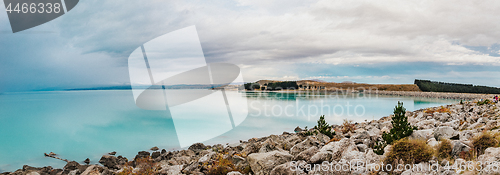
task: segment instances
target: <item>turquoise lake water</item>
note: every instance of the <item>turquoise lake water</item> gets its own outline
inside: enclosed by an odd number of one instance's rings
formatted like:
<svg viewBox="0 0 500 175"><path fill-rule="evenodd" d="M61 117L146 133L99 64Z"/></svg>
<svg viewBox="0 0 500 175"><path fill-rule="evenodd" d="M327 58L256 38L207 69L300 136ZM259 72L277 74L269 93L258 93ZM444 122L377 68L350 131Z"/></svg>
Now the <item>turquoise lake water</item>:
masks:
<svg viewBox="0 0 500 175"><path fill-rule="evenodd" d="M135 105L131 90L108 90L106 91L65 91L43 92L8 93L0 94L0 172L7 171L14 171L26 164L32 166L52 166L56 168L62 168L66 163L59 160L44 157L44 153L55 152L60 157L82 163L86 158L90 158L92 164L96 164L102 155L114 151L130 160L140 151L156 146L169 150L181 149L173 120L165 111L151 111L141 109ZM256 137L261 137L284 132L292 132L295 127L313 127L320 115L324 114L327 121L331 124L340 124L345 119L360 121L377 119L390 115L398 101L403 101L406 109L411 111L423 108L450 104L458 101L454 100L366 95L356 94L346 95L303 93L299 94L283 93L241 92L228 92L228 94L246 100L248 106L238 107L248 112L246 119L239 125L230 131L204 142L205 144L232 143ZM189 122L196 123L215 116L209 116L203 115L207 109L201 108L184 109L186 114L198 114L191 117Z"/></svg>

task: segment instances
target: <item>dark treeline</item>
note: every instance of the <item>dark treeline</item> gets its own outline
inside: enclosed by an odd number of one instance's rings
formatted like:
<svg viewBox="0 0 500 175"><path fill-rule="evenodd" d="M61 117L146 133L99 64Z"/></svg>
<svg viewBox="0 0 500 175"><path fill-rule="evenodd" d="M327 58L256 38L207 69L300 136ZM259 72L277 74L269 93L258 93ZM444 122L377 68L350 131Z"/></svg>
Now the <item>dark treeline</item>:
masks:
<svg viewBox="0 0 500 175"><path fill-rule="evenodd" d="M484 86L480 86L469 84L463 84L451 83L441 82L426 80L421 80L415 79L414 85L415 83L419 88L421 90L425 92L444 92L465 93L470 93L491 94L500 94L500 88L490 87Z"/></svg>
<svg viewBox="0 0 500 175"><path fill-rule="evenodd" d="M260 85L257 83L245 83L244 86L245 90L251 90L260 89Z"/></svg>
<svg viewBox="0 0 500 175"><path fill-rule="evenodd" d="M244 84L244 88L247 90L253 90L257 89L266 90L285 90L287 89L294 90L298 89L298 86L296 81L286 81L282 82L274 82L266 84L263 85L268 87L265 89L260 87L259 83L246 83Z"/></svg>
<svg viewBox="0 0 500 175"><path fill-rule="evenodd" d="M283 82L277 82L269 83L267 86L267 90L285 90L283 89L297 90L298 88L297 82L295 81L285 81Z"/></svg>

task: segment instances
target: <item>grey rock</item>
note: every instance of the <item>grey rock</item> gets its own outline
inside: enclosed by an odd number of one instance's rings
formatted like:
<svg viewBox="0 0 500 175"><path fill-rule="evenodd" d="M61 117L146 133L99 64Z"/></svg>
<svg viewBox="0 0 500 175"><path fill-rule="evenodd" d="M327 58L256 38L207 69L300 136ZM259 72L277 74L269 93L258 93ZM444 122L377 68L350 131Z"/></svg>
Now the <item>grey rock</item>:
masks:
<svg viewBox="0 0 500 175"><path fill-rule="evenodd" d="M459 137L459 133L452 128L453 127L447 126L443 126L436 128L434 131L434 137L436 140L445 139L458 139Z"/></svg>
<svg viewBox="0 0 500 175"><path fill-rule="evenodd" d="M331 161L334 155L332 152L322 151L320 152L318 152L311 157L308 162L308 163L317 164L326 161L328 162Z"/></svg>
<svg viewBox="0 0 500 175"><path fill-rule="evenodd" d="M353 139L370 139L370 135L369 132L365 131L360 131L362 132L357 132L353 137Z"/></svg>
<svg viewBox="0 0 500 175"><path fill-rule="evenodd" d="M296 155L305 150L311 147L320 145L320 143L313 137L308 137L307 139L295 145L290 149L290 153L293 155Z"/></svg>
<svg viewBox="0 0 500 175"><path fill-rule="evenodd" d="M151 158L155 159L159 157L160 157L161 153L157 151L155 153L154 151L151 155Z"/></svg>
<svg viewBox="0 0 500 175"><path fill-rule="evenodd" d="M426 129L424 130L419 130L413 131L412 135L410 135L410 139L414 139L427 140L434 136L434 131L431 129Z"/></svg>
<svg viewBox="0 0 500 175"><path fill-rule="evenodd" d="M455 120L441 124L444 126L449 126L456 130L459 128L460 122L459 120Z"/></svg>
<svg viewBox="0 0 500 175"><path fill-rule="evenodd" d="M441 142L438 142L434 137L432 138L431 138L427 140L427 144L432 147L438 146L437 145Z"/></svg>
<svg viewBox="0 0 500 175"><path fill-rule="evenodd" d="M193 151L193 152L197 152L202 151L206 149L207 149L207 145L206 147L203 143L196 143L192 145L187 149Z"/></svg>
<svg viewBox="0 0 500 175"><path fill-rule="evenodd" d="M159 149L159 148L155 146L156 147L152 147L150 150L154 151L158 151Z"/></svg>
<svg viewBox="0 0 500 175"><path fill-rule="evenodd" d="M261 148L259 149L259 153L264 153L276 150L278 150L277 145L277 143L276 143L270 138L268 139L263 143L262 144Z"/></svg>
<svg viewBox="0 0 500 175"><path fill-rule="evenodd" d="M252 171L257 175L262 175L267 174L271 171L277 166L283 164L292 160L293 156L288 153L289 152L283 151L271 151L273 152L261 153L255 153L248 155L247 159L250 165Z"/></svg>
<svg viewBox="0 0 500 175"><path fill-rule="evenodd" d="M358 151L357 147L353 141L349 139L345 138L344 138L337 142L331 142L320 149L318 153L317 153L311 157L310 162L311 163L320 163L324 161L329 161L333 160L338 161L342 157L343 157L346 152L354 151Z"/></svg>
<svg viewBox="0 0 500 175"><path fill-rule="evenodd" d="M88 165L90 163L90 159L88 158L84 160L84 163Z"/></svg>
<svg viewBox="0 0 500 175"><path fill-rule="evenodd" d="M103 155L99 161L99 163L103 165L103 166L108 168L111 169L119 169L118 165L119 165L118 163L119 161L117 157L110 155Z"/></svg>
<svg viewBox="0 0 500 175"><path fill-rule="evenodd" d="M459 140L463 141L470 140L473 136L473 131L469 130L464 130L460 132L459 135Z"/></svg>
<svg viewBox="0 0 500 175"><path fill-rule="evenodd" d="M457 157L459 156L462 151L467 152L471 149L468 145L465 144L460 141L453 141L452 144L453 145L452 152L452 156Z"/></svg>
<svg viewBox="0 0 500 175"><path fill-rule="evenodd" d="M319 142L320 141L322 143L326 143L330 141L330 138L324 134L320 133L316 134L315 134L314 138L315 136Z"/></svg>
<svg viewBox="0 0 500 175"><path fill-rule="evenodd" d="M294 130L294 132L298 133L299 132L303 131L298 125Z"/></svg>
<svg viewBox="0 0 500 175"><path fill-rule="evenodd" d="M198 162L202 162L202 163L206 162L211 159L212 159L213 156L217 154L216 153L212 151L207 154L198 159Z"/></svg>
<svg viewBox="0 0 500 175"><path fill-rule="evenodd" d="M357 147L360 152L364 152L368 151L368 146L365 144L360 144L356 145Z"/></svg>
<svg viewBox="0 0 500 175"><path fill-rule="evenodd" d="M491 147L486 149L484 154L479 156L478 159L479 161L484 162L496 162L500 161L500 147Z"/></svg>
<svg viewBox="0 0 500 175"><path fill-rule="evenodd" d="M311 159L311 157L319 151L318 147L314 146L312 147L311 147L295 156L293 160L303 160L307 162Z"/></svg>
<svg viewBox="0 0 500 175"><path fill-rule="evenodd" d="M242 175L240 172L236 171L231 171L233 172L228 172L227 175Z"/></svg>
<svg viewBox="0 0 500 175"><path fill-rule="evenodd" d="M150 155L150 153L146 151L139 151L134 160L136 160L142 158L149 157Z"/></svg>
<svg viewBox="0 0 500 175"><path fill-rule="evenodd" d="M176 175L180 175L183 173L181 172L184 166L185 165L170 165L166 162L163 161L159 163L159 165L161 168L160 174Z"/></svg>
<svg viewBox="0 0 500 175"><path fill-rule="evenodd" d="M306 174L301 168L297 168L298 166L296 162L288 162L283 164L282 164L275 167L270 173L270 175L306 175Z"/></svg>

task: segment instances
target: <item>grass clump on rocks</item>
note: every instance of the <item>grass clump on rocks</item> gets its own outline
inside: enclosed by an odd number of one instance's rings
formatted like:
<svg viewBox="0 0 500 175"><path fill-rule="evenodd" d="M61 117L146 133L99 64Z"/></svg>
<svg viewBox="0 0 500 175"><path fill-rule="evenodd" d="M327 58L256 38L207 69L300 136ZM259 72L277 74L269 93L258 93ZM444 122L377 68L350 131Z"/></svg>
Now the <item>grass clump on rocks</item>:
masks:
<svg viewBox="0 0 500 175"><path fill-rule="evenodd" d="M352 120L350 120L344 119L343 123L341 127L341 132L344 133L353 132L357 129L356 128L355 124L352 123Z"/></svg>
<svg viewBox="0 0 500 175"><path fill-rule="evenodd" d="M434 149L427 145L426 141L422 140L411 140L406 138L394 142L392 147L383 163L396 165L397 164L417 164L421 162L427 162L431 159L434 154Z"/></svg>
<svg viewBox="0 0 500 175"><path fill-rule="evenodd" d="M450 140L448 139L442 139L442 140L437 146L437 151L436 153L438 158L440 159L444 159L451 158L452 149L452 145Z"/></svg>
<svg viewBox="0 0 500 175"><path fill-rule="evenodd" d="M209 175L215 175L226 174L233 171L237 171L244 174L248 174L251 170L249 166L243 167L245 168L240 168L235 165L231 157L227 152L222 152L224 153L217 153L214 160L210 162L205 163L204 166L206 166L206 174Z"/></svg>
<svg viewBox="0 0 500 175"><path fill-rule="evenodd" d="M133 163L132 161L127 163L121 172L117 173L117 175L145 175L158 174L161 169L149 156L145 157L136 159ZM135 168L139 169L135 172L134 170L133 165L135 164Z"/></svg>
<svg viewBox="0 0 500 175"><path fill-rule="evenodd" d="M483 132L482 134L472 139L472 146L473 144L475 151L479 154L477 155L483 154L485 150L489 147L497 147L499 143L498 138L497 138L490 132Z"/></svg>

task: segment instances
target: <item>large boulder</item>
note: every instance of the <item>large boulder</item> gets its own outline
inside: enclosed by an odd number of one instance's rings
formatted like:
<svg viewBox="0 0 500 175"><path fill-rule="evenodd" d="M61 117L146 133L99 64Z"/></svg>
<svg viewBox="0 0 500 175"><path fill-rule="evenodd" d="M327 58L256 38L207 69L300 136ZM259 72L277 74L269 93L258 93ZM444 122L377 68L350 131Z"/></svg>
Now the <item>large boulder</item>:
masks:
<svg viewBox="0 0 500 175"><path fill-rule="evenodd" d="M243 175L243 174L237 171L233 171L226 174L227 175Z"/></svg>
<svg viewBox="0 0 500 175"><path fill-rule="evenodd" d="M119 156L118 158L114 156L110 155L103 155L99 161L99 163L106 167L110 169L119 169L119 165L122 165L126 163L127 161L127 159L123 157Z"/></svg>
<svg viewBox="0 0 500 175"><path fill-rule="evenodd" d="M63 169L65 174L69 173L73 171L78 174L80 174L86 170L89 166L90 165L81 165L77 162L76 161L72 161L70 162L69 162L65 165Z"/></svg>
<svg viewBox="0 0 500 175"><path fill-rule="evenodd" d="M356 132L356 133L353 137L353 139L370 139L370 135L368 131L366 131L362 130L364 131Z"/></svg>
<svg viewBox="0 0 500 175"><path fill-rule="evenodd" d="M459 140L464 141L471 139L473 136L473 131L469 130L464 130L460 132L459 135Z"/></svg>
<svg viewBox="0 0 500 175"><path fill-rule="evenodd" d="M347 161L348 163L353 164L357 163L358 162L362 162L366 161L366 156L363 152L355 151L348 151L350 152L346 152L343 156L342 159Z"/></svg>
<svg viewBox="0 0 500 175"><path fill-rule="evenodd" d="M270 175L306 175L306 173L299 167L299 163L297 162L289 162L282 164L275 167L270 173ZM305 162L302 163L305 164Z"/></svg>
<svg viewBox="0 0 500 175"><path fill-rule="evenodd" d="M184 166L185 165L170 165L164 161L161 161L159 164L159 165L161 168L160 174L176 175L180 175L183 173L181 172Z"/></svg>
<svg viewBox="0 0 500 175"><path fill-rule="evenodd" d="M456 130L457 129L458 129L460 125L460 121L458 120L452 120L452 121L441 124L444 126L449 126Z"/></svg>
<svg viewBox="0 0 500 175"><path fill-rule="evenodd" d="M326 135L321 133L317 133L314 137L319 141L322 143L326 144L326 143L330 141L330 138Z"/></svg>
<svg viewBox="0 0 500 175"><path fill-rule="evenodd" d="M296 155L303 151L304 151L311 147L320 145L320 142L314 137L308 137L307 139L295 145L290 149L290 153L293 155Z"/></svg>
<svg viewBox="0 0 500 175"><path fill-rule="evenodd" d="M283 151L270 151L272 152L262 153L255 153L248 155L247 159L250 165L252 171L257 175L266 175L270 173L276 166L283 164L292 160L293 156L288 153L289 152Z"/></svg>
<svg viewBox="0 0 500 175"><path fill-rule="evenodd" d="M459 139L459 132L455 131L452 127L448 126L443 126L436 128L434 131L434 138L437 140L446 139L450 139L455 140Z"/></svg>
<svg viewBox="0 0 500 175"><path fill-rule="evenodd" d="M333 160L337 161L341 158L343 157L346 152L354 151L358 151L358 149L354 142L352 140L345 138L341 140L336 142L331 142L320 149L319 152L312 156L310 160L310 163L320 163L324 161L329 161Z"/></svg>
<svg viewBox="0 0 500 175"><path fill-rule="evenodd" d="M431 119L427 120L423 120L414 125L417 126L419 130L428 129L434 128L437 122L435 119Z"/></svg>
<svg viewBox="0 0 500 175"><path fill-rule="evenodd" d="M306 162L310 160L311 157L319 151L318 147L314 146L312 147L311 147L295 156L294 159L295 160L302 160L306 161Z"/></svg>
<svg viewBox="0 0 500 175"><path fill-rule="evenodd" d="M413 132L410 136L410 137L408 138L413 139L427 140L434 136L434 131L431 129L427 129L423 130L419 130L413 131Z"/></svg>
<svg viewBox="0 0 500 175"><path fill-rule="evenodd" d="M478 159L478 161L483 162L496 162L500 161L500 147L491 147L486 149L484 154L479 156Z"/></svg>
<svg viewBox="0 0 500 175"><path fill-rule="evenodd" d="M207 146L206 146L202 143L196 143L192 145L188 148L188 150L192 150L194 152L199 152L204 150L208 148Z"/></svg>
<svg viewBox="0 0 500 175"><path fill-rule="evenodd" d="M82 173L81 175L100 175L104 170L104 168L100 166L96 165L92 165L89 167L83 172Z"/></svg>
<svg viewBox="0 0 500 175"><path fill-rule="evenodd" d="M440 142L438 141L433 137L427 140L427 144L432 147L434 147L438 145L439 145Z"/></svg>
<svg viewBox="0 0 500 175"><path fill-rule="evenodd" d="M259 149L259 153L264 153L276 150L278 150L277 145L277 143L276 143L270 138L268 139L263 143L262 144L261 148Z"/></svg>
<svg viewBox="0 0 500 175"><path fill-rule="evenodd" d="M138 159L149 157L151 154L149 152L145 151L142 151L138 152L138 153L135 158L134 161Z"/></svg>
<svg viewBox="0 0 500 175"><path fill-rule="evenodd" d="M365 162L368 164L374 163L379 164L382 162L383 158L383 156L381 155L377 155L379 154L374 153L373 149L369 149L366 154L366 158Z"/></svg>
<svg viewBox="0 0 500 175"><path fill-rule="evenodd" d="M293 145L294 145L302 141L300 137L296 135L293 135L291 136L287 138L286 138L285 142L290 144Z"/></svg>
<svg viewBox="0 0 500 175"><path fill-rule="evenodd" d="M468 152L471 148L467 145L463 143L460 141L453 141L452 144L453 146L451 155L455 157L459 157L461 152Z"/></svg>
<svg viewBox="0 0 500 175"><path fill-rule="evenodd" d="M445 123L449 121L451 118L449 114L447 113L434 113L434 118L441 122L441 123Z"/></svg>
<svg viewBox="0 0 500 175"><path fill-rule="evenodd" d="M248 142L250 143L246 143L244 149L240 152L243 154L248 155L250 154L259 152L260 148L261 148L261 146L259 142Z"/></svg>
<svg viewBox="0 0 500 175"><path fill-rule="evenodd" d="M301 129L298 125L294 130L295 133L299 133L300 132L304 130L302 129Z"/></svg>

